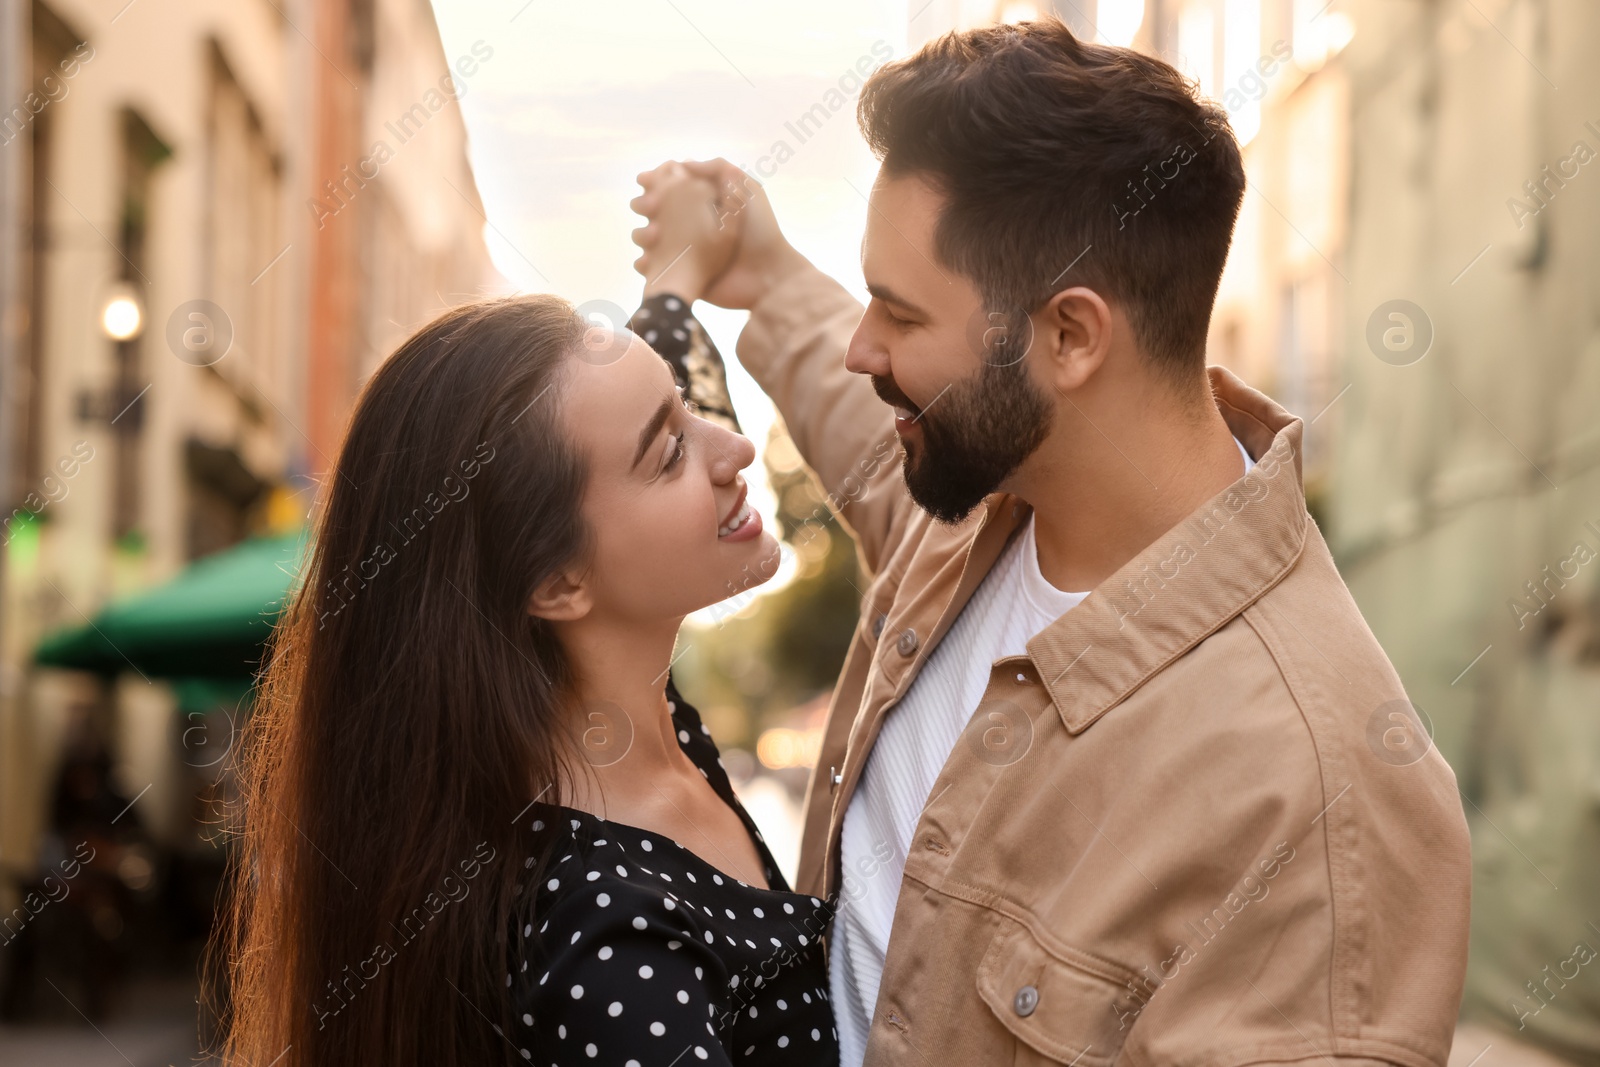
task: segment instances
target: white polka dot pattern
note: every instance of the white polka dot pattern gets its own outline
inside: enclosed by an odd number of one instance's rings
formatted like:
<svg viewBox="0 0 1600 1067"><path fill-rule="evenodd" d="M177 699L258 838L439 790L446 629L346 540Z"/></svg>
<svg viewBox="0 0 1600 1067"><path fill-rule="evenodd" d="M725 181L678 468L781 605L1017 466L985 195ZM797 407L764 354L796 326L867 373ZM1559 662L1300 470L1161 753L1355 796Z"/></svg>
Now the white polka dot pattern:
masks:
<svg viewBox="0 0 1600 1067"><path fill-rule="evenodd" d="M512 961L512 1017L523 1025L511 1038L524 1058L537 1063L688 1064L838 1065L838 1048L819 937L832 913L818 898L792 893L717 762L717 750L697 713L668 687L680 746L747 826L771 888L761 889L724 874L678 841L573 809L537 804L544 832L560 835L552 850L562 857L551 864L533 902L533 914L515 916L518 931L540 922L540 934L525 943L534 967Z"/></svg>

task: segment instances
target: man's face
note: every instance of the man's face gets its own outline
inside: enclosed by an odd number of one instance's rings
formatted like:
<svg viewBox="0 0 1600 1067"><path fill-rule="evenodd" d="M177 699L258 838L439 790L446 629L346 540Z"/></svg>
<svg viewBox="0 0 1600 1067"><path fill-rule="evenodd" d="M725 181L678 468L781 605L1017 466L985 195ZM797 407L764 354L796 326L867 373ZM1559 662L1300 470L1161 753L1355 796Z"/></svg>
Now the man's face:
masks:
<svg viewBox="0 0 1600 1067"><path fill-rule="evenodd" d="M1008 325L1025 336L1007 337L1007 316L988 314L972 281L935 262L933 236L943 198L917 175L889 178L881 173L873 188L862 250L863 273L872 298L847 350L846 368L870 375L879 396L896 409L896 429L905 451L904 470L908 490L917 504L941 522L959 522L1003 482L1046 438L1054 415L1054 400L1033 381L1026 352L1030 328L1026 320Z"/></svg>

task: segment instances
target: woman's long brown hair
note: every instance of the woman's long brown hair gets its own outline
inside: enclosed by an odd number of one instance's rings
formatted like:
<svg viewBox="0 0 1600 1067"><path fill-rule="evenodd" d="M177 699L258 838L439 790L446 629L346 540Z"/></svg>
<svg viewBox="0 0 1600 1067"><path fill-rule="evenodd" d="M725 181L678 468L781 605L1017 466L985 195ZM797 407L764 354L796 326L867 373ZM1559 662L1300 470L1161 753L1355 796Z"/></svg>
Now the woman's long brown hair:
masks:
<svg viewBox="0 0 1600 1067"><path fill-rule="evenodd" d="M560 710L568 669L548 624L526 613L534 585L586 550L579 510L585 471L556 418L563 368L580 346L585 325L569 304L551 296L531 296L474 304L449 312L417 333L375 372L358 401L341 453L327 481L302 582L276 629L267 666L239 751L240 794L225 902L206 972L221 1026L223 1060L244 1067L346 1067L355 1063L403 1067L523 1062L506 1040L510 962L521 950L520 910L543 863L521 815L534 799L557 803L572 749Z"/></svg>

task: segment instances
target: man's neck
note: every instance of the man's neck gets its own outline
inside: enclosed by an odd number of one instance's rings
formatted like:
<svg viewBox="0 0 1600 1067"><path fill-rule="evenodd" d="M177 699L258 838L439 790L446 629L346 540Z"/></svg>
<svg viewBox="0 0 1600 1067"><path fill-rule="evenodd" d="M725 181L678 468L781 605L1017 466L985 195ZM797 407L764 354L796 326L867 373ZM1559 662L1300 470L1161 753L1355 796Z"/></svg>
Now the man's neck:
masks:
<svg viewBox="0 0 1600 1067"><path fill-rule="evenodd" d="M1162 389L1110 396L1089 394L1063 399L1052 434L1005 486L1033 506L1040 572L1054 587L1071 592L1092 590L1207 500L1241 477L1245 464L1231 431L1210 399L1198 413Z"/></svg>

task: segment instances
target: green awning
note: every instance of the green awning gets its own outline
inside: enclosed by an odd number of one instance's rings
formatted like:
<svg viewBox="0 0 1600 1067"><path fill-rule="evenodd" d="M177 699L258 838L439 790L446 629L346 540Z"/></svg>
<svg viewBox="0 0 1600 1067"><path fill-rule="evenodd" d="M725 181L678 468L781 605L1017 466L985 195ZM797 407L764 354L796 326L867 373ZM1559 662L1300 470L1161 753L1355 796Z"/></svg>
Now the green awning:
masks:
<svg viewBox="0 0 1600 1067"><path fill-rule="evenodd" d="M186 715L196 715L218 710L234 710L253 701L255 680L249 676L229 677L197 677L187 676L170 679L178 711Z"/></svg>
<svg viewBox="0 0 1600 1067"><path fill-rule="evenodd" d="M112 602L87 624L60 630L46 638L35 651L35 663L46 666L89 670L109 675L134 669L148 676L207 678L248 678L259 666L265 642L282 609L303 557L307 534L304 530L284 535L252 538L234 547L197 560L165 584Z"/></svg>

